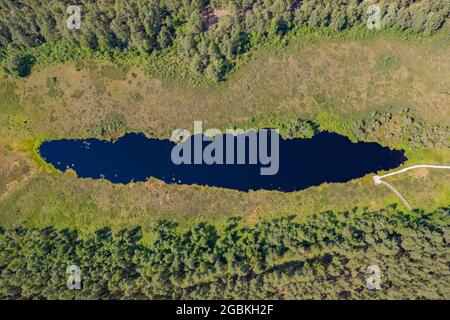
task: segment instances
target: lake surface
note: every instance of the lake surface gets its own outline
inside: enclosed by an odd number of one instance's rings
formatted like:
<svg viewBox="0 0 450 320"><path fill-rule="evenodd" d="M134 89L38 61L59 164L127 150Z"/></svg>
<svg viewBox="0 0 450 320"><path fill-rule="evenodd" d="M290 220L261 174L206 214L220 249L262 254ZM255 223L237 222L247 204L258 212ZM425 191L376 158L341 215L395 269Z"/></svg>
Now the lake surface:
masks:
<svg viewBox="0 0 450 320"><path fill-rule="evenodd" d="M185 164L175 165L171 160L171 152L175 144L169 140L162 140L146 137L142 134L130 133L113 142L94 139L78 140L57 140L44 142L39 149L41 156L59 170L64 171L71 167L81 178L106 179L114 183L125 183L145 181L152 176L169 184L202 185L229 188L243 191L264 189L290 192L316 186L326 182L345 182L381 170L389 170L397 167L407 160L401 150L391 150L376 143L359 142L354 144L347 138L334 133L322 132L309 139L279 139L279 169L276 175L260 175L261 164L237 164L231 165L215 164L211 165L201 164ZM183 142L190 143L194 136ZM206 147L210 142L204 142Z"/></svg>

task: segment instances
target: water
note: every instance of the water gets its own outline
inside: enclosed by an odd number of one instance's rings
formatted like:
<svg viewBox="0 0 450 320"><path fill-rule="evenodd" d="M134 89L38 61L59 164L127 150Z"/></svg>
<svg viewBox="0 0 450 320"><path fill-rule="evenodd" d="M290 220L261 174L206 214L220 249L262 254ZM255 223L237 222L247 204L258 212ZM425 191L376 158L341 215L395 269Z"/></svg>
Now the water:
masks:
<svg viewBox="0 0 450 320"><path fill-rule="evenodd" d="M283 140L280 136L279 153L279 169L277 175L260 175L261 165L216 165L174 165L171 160L171 150L175 144L168 140L160 140L146 137L142 134L130 133L113 142L94 139L80 140L59 140L44 142L38 151L45 160L61 171L71 168L82 178L106 179L114 183L125 183L143 181L153 177L170 184L203 185L228 188L244 191L262 189L289 192L300 190L327 182L345 182L381 170L389 170L397 167L407 160L403 151L391 150L376 143L357 142L353 143L345 137L332 133L322 132L309 139L295 139Z"/></svg>

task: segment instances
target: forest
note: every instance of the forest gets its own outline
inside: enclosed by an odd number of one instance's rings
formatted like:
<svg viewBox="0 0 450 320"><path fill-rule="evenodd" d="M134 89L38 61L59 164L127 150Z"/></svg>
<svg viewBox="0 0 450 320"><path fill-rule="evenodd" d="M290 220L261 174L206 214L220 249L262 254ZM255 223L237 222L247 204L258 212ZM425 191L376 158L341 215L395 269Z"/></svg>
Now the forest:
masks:
<svg viewBox="0 0 450 320"><path fill-rule="evenodd" d="M175 224L168 221L159 221L153 225L151 242L141 242L142 230L138 228L113 232L106 228L81 238L75 230L49 228L39 229L16 228L0 231L0 299L259 299L447 299L450 293L448 283L450 275L448 263L449 231L449 207L427 213L417 210L408 214L390 207L374 212L328 212L312 215L300 222L293 216L261 221L253 226L246 226L233 217L221 228L203 222L187 230L179 230ZM67 277L66 268L70 265L79 266L81 273L81 290L69 290L66 286ZM367 267L375 264L380 270L380 290L367 288Z"/></svg>
<svg viewBox="0 0 450 320"><path fill-rule="evenodd" d="M221 81L240 56L251 49L268 40L279 41L291 30L301 28L329 27L336 30L342 30L365 24L368 17L367 8L370 3L360 0L303 0L139 0L130 2L126 0L66 0L60 1L46 0L3 0L0 4L0 58L3 70L16 76L27 76L31 71L33 64L40 60L63 62L79 57L86 57L98 54L114 61L133 56L147 57L171 50L187 65L191 71L213 81ZM450 14L450 3L446 0L383 0L378 3L381 9L382 27L428 35L441 28ZM69 30L65 24L68 18L67 7L75 4L81 6L81 30Z"/></svg>

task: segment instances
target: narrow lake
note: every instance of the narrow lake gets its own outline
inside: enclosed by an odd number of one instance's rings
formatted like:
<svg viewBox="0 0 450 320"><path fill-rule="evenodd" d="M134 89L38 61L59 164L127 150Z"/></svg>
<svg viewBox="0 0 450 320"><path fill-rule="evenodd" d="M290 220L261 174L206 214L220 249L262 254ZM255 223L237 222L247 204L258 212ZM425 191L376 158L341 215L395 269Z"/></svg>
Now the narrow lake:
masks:
<svg viewBox="0 0 450 320"><path fill-rule="evenodd" d="M44 142L39 149L41 156L59 170L64 171L71 167L81 178L106 179L114 183L124 183L145 181L152 176L169 184L202 185L229 188L243 191L264 189L290 192L329 182L345 182L381 170L389 170L397 167L407 160L403 151L390 149L375 143L358 142L353 143L345 137L334 133L322 132L309 139L279 139L279 163L277 173L273 175L260 175L261 164L199 164L181 164L177 165L172 162L171 153L175 143L169 140L162 140L146 137L142 134L130 133L113 142L94 139L78 140L57 140ZM182 143L189 143L195 138L193 136ZM203 142L204 147L212 142ZM250 155L246 154L246 160Z"/></svg>

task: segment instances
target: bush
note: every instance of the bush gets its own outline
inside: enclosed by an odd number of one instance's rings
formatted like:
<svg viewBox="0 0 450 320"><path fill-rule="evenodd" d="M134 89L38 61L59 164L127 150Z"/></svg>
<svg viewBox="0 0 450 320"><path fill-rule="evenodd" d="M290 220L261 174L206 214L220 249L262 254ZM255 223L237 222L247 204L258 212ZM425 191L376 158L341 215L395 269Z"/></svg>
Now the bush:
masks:
<svg viewBox="0 0 450 320"><path fill-rule="evenodd" d="M16 77L26 77L31 73L31 69L35 62L35 58L30 55L24 55L14 54L5 61L3 68L7 73L11 74Z"/></svg>

